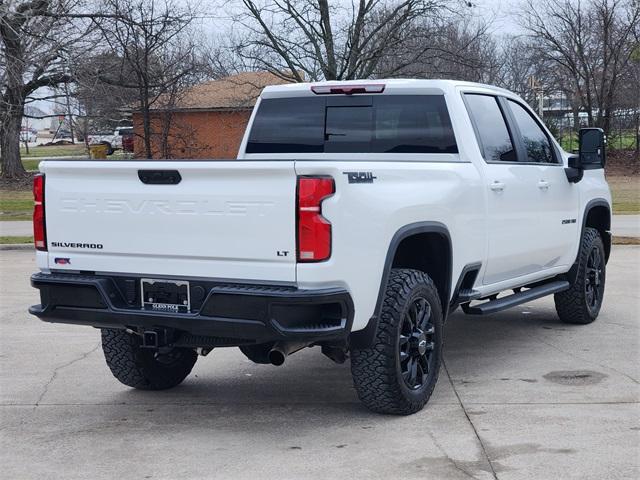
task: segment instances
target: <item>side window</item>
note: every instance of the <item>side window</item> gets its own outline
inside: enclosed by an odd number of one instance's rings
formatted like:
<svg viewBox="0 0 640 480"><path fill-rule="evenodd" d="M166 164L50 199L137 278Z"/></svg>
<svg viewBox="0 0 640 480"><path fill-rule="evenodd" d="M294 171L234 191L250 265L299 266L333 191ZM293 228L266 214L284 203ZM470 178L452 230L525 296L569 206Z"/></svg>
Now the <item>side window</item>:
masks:
<svg viewBox="0 0 640 480"><path fill-rule="evenodd" d="M507 100L521 134L522 138L527 154L527 162L542 163L556 163L553 153L551 142L543 130L529 112L523 107L515 101Z"/></svg>
<svg viewBox="0 0 640 480"><path fill-rule="evenodd" d="M468 110L476 128L484 158L487 162L495 162L499 161L516 162L517 160L516 152L508 130L506 124L504 117L495 97L487 95L475 94L465 94L465 98Z"/></svg>

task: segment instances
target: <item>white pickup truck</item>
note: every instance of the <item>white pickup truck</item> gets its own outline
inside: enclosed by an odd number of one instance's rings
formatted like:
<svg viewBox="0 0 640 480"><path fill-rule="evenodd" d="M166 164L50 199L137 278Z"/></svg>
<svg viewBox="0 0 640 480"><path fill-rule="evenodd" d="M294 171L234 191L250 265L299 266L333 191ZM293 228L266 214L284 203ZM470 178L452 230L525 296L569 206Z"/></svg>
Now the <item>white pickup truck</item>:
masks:
<svg viewBox="0 0 640 480"><path fill-rule="evenodd" d="M380 413L409 414L422 409L435 387L441 362L445 318L459 306L468 315L486 315L554 293L559 320L583 325L595 320L601 308L610 247L611 197L604 175L604 135L598 128L580 131L580 155L567 154L521 98L506 90L478 84L435 80L381 80L273 86L265 88L254 110L237 159L225 161L44 161L35 180L34 230L39 272L32 276L32 285L40 290L41 303L29 309L44 321L88 325L101 329L106 362L117 379L130 387L158 390L177 386L190 372L198 356L218 347L239 347L251 361L280 365L295 350L315 346L337 363L350 359L356 391L365 406Z"/></svg>
<svg viewBox="0 0 640 480"><path fill-rule="evenodd" d="M133 127L118 127L112 132L104 132L91 134L87 136L87 141L88 145L105 145L107 148L107 154L109 155L113 154L116 149L123 149L126 151L132 151L131 149L127 149L127 139L132 139L128 141L131 143L133 136Z"/></svg>

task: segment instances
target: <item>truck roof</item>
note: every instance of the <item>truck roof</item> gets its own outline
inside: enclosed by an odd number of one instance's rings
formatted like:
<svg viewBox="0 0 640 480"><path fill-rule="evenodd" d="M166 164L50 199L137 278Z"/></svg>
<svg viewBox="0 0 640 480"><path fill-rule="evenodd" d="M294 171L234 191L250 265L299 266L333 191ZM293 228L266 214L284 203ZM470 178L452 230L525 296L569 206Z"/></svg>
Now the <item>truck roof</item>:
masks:
<svg viewBox="0 0 640 480"><path fill-rule="evenodd" d="M356 80L311 82L266 86L261 95L264 98L313 95L311 88L329 85L334 86L363 85L385 85L384 93L393 94L443 93L452 91L459 87L467 87L474 90L488 91L514 97L514 93L502 88L486 84L464 81L440 79L400 79L396 78L392 79Z"/></svg>

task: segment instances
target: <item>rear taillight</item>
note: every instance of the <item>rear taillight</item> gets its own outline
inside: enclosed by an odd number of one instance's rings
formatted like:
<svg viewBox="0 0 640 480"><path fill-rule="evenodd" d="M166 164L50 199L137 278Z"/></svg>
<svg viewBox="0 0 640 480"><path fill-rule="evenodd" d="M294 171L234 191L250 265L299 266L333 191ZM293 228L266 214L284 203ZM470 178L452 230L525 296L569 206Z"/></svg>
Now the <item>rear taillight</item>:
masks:
<svg viewBox="0 0 640 480"><path fill-rule="evenodd" d="M33 185L34 204L33 219L34 242L36 250L47 251L45 228L44 191L45 185L45 178L43 174L38 174L34 176Z"/></svg>
<svg viewBox="0 0 640 480"><path fill-rule="evenodd" d="M331 223L322 216L321 204L323 200L335 193L335 185L332 177L299 177L297 188L297 218L298 230L297 261L302 262L316 262L328 259L331 254Z"/></svg>

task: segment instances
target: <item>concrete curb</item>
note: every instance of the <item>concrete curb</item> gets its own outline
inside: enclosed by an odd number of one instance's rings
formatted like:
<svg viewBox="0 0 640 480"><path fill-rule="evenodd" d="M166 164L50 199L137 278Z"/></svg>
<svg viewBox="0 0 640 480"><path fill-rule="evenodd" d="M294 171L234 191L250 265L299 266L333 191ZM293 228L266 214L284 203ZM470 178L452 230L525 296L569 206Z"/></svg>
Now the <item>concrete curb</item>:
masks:
<svg viewBox="0 0 640 480"><path fill-rule="evenodd" d="M27 244L0 244L0 251L21 250L35 250L34 246L31 242Z"/></svg>

